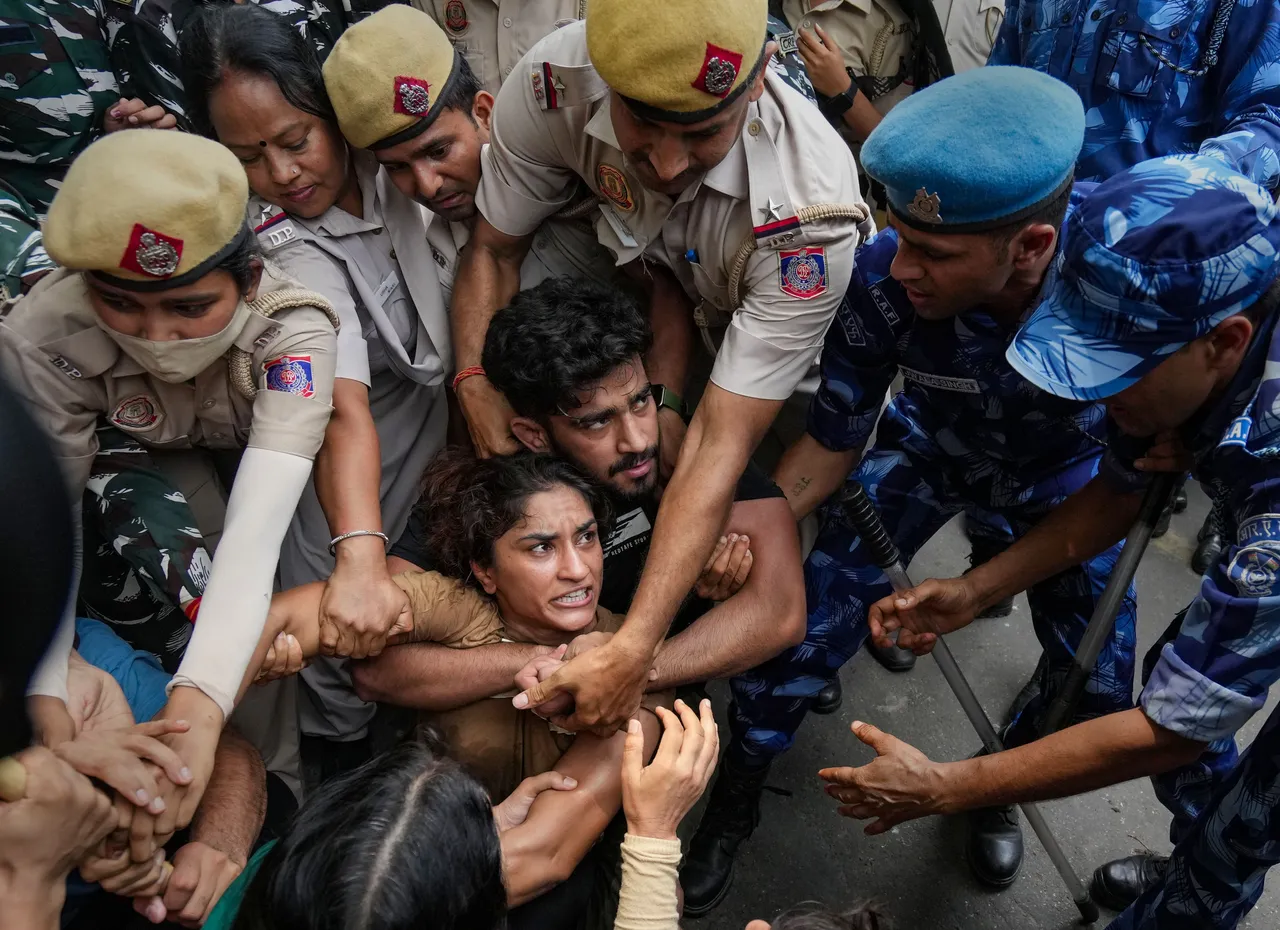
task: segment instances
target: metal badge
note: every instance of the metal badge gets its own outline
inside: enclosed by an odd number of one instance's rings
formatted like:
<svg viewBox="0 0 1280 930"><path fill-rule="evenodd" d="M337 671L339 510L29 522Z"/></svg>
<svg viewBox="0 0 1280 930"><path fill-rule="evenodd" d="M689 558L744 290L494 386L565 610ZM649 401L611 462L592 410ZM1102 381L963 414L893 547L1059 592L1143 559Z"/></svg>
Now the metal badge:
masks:
<svg viewBox="0 0 1280 930"><path fill-rule="evenodd" d="M430 109L430 85L425 81L415 78L403 76L398 76L395 80L395 98L394 109L402 114L418 117L424 116Z"/></svg>
<svg viewBox="0 0 1280 930"><path fill-rule="evenodd" d="M940 212L941 200L937 193L929 194L924 187L917 190L915 197L907 209L908 213L913 217L923 222L933 224L939 224L943 222Z"/></svg>
<svg viewBox="0 0 1280 930"><path fill-rule="evenodd" d="M153 232L144 232L139 238L139 244L135 251L135 262L146 274L157 277L169 276L176 270L180 259L178 251L168 242L161 239Z"/></svg>
<svg viewBox="0 0 1280 930"><path fill-rule="evenodd" d="M707 91L714 95L720 96L726 93L732 87L738 72L732 63L718 57L713 57L708 62L705 83Z"/></svg>

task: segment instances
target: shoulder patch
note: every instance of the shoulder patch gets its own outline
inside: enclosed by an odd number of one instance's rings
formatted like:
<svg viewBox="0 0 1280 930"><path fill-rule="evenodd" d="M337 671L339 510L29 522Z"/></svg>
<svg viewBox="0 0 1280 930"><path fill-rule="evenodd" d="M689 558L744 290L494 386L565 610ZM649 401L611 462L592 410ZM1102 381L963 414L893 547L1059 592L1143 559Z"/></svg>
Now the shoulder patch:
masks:
<svg viewBox="0 0 1280 930"><path fill-rule="evenodd" d="M1270 547L1258 546L1251 546L1238 551L1229 565L1227 574L1242 597L1260 598L1272 595L1280 567L1280 552Z"/></svg>
<svg viewBox="0 0 1280 930"><path fill-rule="evenodd" d="M49 356L50 362L64 374L68 377L74 379L79 379L83 377L82 372L77 368L64 356L59 354Z"/></svg>
<svg viewBox="0 0 1280 930"><path fill-rule="evenodd" d="M586 104L604 95L608 88L591 65L564 66L546 62L534 62L531 66L530 77L534 98L542 110L553 110Z"/></svg>
<svg viewBox="0 0 1280 930"><path fill-rule="evenodd" d="M297 233L289 216L283 212L279 212L262 221L253 230L258 236L260 244L266 251L273 251L286 244L297 239Z"/></svg>
<svg viewBox="0 0 1280 930"><path fill-rule="evenodd" d="M1229 426L1219 444L1221 446L1243 446L1247 445L1252 426L1252 417L1243 415L1236 418Z"/></svg>
<svg viewBox="0 0 1280 930"><path fill-rule="evenodd" d="M828 286L825 253L825 248L818 247L779 251L779 279L782 292L798 299L806 300L815 298L826 292Z"/></svg>
<svg viewBox="0 0 1280 930"><path fill-rule="evenodd" d="M314 397L314 384L312 374L311 355L287 355L268 360L265 364L265 377L266 389L306 397Z"/></svg>

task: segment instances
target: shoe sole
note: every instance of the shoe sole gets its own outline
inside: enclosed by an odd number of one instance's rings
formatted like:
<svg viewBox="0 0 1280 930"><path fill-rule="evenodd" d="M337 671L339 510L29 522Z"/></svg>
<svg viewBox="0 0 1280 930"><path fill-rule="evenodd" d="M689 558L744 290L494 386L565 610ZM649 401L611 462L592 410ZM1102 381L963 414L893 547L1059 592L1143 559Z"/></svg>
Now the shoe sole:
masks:
<svg viewBox="0 0 1280 930"><path fill-rule="evenodd" d="M844 701L842 700L830 705L816 706L811 707L811 712L818 715L826 716L831 715L839 711Z"/></svg>
<svg viewBox="0 0 1280 930"><path fill-rule="evenodd" d="M682 918L697 919L706 915L719 906L727 896L732 885L736 862L731 867L725 883L712 901L701 907L690 907L686 901L682 914Z"/></svg>

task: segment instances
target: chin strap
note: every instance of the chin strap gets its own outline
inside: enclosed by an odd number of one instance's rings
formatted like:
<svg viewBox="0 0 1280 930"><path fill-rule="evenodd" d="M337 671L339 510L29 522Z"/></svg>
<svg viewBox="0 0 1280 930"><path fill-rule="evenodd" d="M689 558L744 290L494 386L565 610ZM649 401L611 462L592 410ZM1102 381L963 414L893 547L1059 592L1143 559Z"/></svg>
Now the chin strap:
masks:
<svg viewBox="0 0 1280 930"><path fill-rule="evenodd" d="M340 321L331 303L320 294L300 288L287 288L261 295L249 303L250 310L265 318L270 318L282 310L305 307L310 307L325 313L337 332L340 328ZM228 352L229 375L232 386L244 397L254 399L259 389L252 369L252 358L249 352L234 346Z"/></svg>

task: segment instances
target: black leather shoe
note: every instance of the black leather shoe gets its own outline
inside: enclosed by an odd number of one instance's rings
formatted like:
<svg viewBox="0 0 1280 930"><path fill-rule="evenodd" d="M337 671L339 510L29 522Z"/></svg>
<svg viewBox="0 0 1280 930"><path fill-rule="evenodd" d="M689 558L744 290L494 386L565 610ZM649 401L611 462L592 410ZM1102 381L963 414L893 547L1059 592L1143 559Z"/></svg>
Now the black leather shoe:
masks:
<svg viewBox="0 0 1280 930"><path fill-rule="evenodd" d="M1092 877L1090 892L1096 903L1115 911L1124 911L1144 892L1162 879L1167 869L1169 858L1146 853L1114 860L1097 868Z"/></svg>
<svg viewBox="0 0 1280 930"><path fill-rule="evenodd" d="M1011 806L980 809L969 813L969 835L966 847L966 856L973 874L982 884L996 888L1006 888L1016 880L1022 862L1024 847L1016 809Z"/></svg>
<svg viewBox="0 0 1280 930"><path fill-rule="evenodd" d="M1170 526L1173 511L1172 506L1166 508L1161 514L1154 527L1151 536L1152 539L1158 538L1166 534Z"/></svg>
<svg viewBox="0 0 1280 930"><path fill-rule="evenodd" d="M725 757L698 829L691 841L680 875L684 896L684 917L691 918L703 916L720 904L727 894L731 884L735 857L740 845L750 837L760 820L760 799L769 771L769 766L754 771L739 769Z"/></svg>
<svg viewBox="0 0 1280 930"><path fill-rule="evenodd" d="M1180 514L1186 511L1189 502L1184 483L1178 486L1172 501L1172 509L1174 514Z"/></svg>
<svg viewBox="0 0 1280 930"><path fill-rule="evenodd" d="M1200 575L1205 574L1213 565L1217 563L1225 547L1225 543L1211 512L1198 532L1197 541L1197 546L1191 561L1192 570Z"/></svg>
<svg viewBox="0 0 1280 930"><path fill-rule="evenodd" d="M813 713L821 715L830 715L838 711L842 704L842 686L839 678L835 677L816 695L810 709Z"/></svg>
<svg viewBox="0 0 1280 930"><path fill-rule="evenodd" d="M909 671L915 667L917 656L909 650L900 647L895 644L886 650L881 648L869 637L865 645L874 658L888 671L897 673Z"/></svg>

